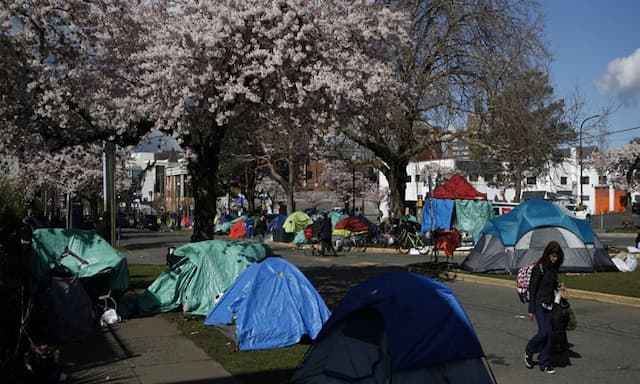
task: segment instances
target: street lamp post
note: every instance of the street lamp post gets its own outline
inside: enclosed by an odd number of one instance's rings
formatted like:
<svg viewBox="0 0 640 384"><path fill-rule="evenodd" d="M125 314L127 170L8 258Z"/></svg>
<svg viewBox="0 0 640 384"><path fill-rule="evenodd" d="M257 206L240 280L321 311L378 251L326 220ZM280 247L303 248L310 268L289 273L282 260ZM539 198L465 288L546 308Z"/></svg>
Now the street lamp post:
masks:
<svg viewBox="0 0 640 384"><path fill-rule="evenodd" d="M599 117L600 116L596 114L588 117L583 120L580 126L579 133L579 176L580 206L583 207L583 184L582 180L583 174L583 164L582 166L583 154L582 133L585 122L591 119Z"/></svg>

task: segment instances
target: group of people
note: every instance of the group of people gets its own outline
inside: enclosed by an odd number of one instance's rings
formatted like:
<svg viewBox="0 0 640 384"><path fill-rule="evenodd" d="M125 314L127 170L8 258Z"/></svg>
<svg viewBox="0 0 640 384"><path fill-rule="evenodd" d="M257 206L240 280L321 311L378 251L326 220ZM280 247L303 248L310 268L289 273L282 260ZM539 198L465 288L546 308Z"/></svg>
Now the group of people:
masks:
<svg viewBox="0 0 640 384"><path fill-rule="evenodd" d="M558 281L558 274L564 259L564 253L559 243L551 240L545 248L542 255L533 269L529 282L528 318L536 321L538 329L536 334L529 340L525 347L524 362L527 368L532 369L535 365L533 355L539 353L539 367L542 372L550 374L555 374L554 366L564 366L569 364L569 348L566 333L567 326L566 321L562 314L560 304L566 290L564 284Z"/></svg>

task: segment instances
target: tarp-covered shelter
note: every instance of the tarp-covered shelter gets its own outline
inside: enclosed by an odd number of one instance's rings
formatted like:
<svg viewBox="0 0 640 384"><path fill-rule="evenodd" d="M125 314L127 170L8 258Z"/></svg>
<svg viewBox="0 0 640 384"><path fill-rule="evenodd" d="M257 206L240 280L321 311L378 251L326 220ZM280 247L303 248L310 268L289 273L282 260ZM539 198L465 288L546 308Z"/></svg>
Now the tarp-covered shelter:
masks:
<svg viewBox="0 0 640 384"><path fill-rule="evenodd" d="M474 240L479 238L480 232L487 220L493 218L493 211L490 203L487 199L487 194L477 191L460 173L456 173L443 184L435 189L431 199L426 200L423 209L421 232L432 231L439 229L450 230L455 221L456 230L469 232Z"/></svg>
<svg viewBox="0 0 640 384"><path fill-rule="evenodd" d="M332 228L334 228L337 223L343 219L349 217L349 215L345 214L335 211L332 210L327 213L327 215L330 219L332 224Z"/></svg>
<svg viewBox="0 0 640 384"><path fill-rule="evenodd" d="M231 227L229 232L229 236L230 238L237 239L246 237L247 233L247 227L246 220L237 220Z"/></svg>
<svg viewBox="0 0 640 384"><path fill-rule="evenodd" d="M478 199L483 200L487 200L487 194L477 191L460 173L456 173L447 180L447 181L438 187L433 192L433 198L439 199L460 200L474 200Z"/></svg>
<svg viewBox="0 0 640 384"><path fill-rule="evenodd" d="M617 271L606 250L596 236L589 222L567 214L559 207L551 202L540 199L532 199L522 203L506 214L494 218L487 222L477 243L462 265L465 270L476 272L515 272L519 268L540 258L546 245L553 239L560 244L564 253L564 261L560 270L566 272Z"/></svg>
<svg viewBox="0 0 640 384"><path fill-rule="evenodd" d="M368 225L361 217L357 216L350 216L341 220L334 226L333 231L334 234L343 234L341 235L352 233L364 233L369 231ZM340 233L336 232L340 231Z"/></svg>
<svg viewBox="0 0 640 384"><path fill-rule="evenodd" d="M235 340L240 350L271 349L296 344L306 335L313 340L317 336L330 314L326 305L314 287L294 265L279 257L269 257L249 266L235 281L223 295L204 320L205 325L220 325L225 326L233 324L230 334Z"/></svg>
<svg viewBox="0 0 640 384"><path fill-rule="evenodd" d="M376 276L352 288L345 296L326 323L300 366L293 375L290 383L421 383L456 384L495 383L486 363L484 353L474 329L463 308L450 288L425 276L408 272L395 272Z"/></svg>
<svg viewBox="0 0 640 384"><path fill-rule="evenodd" d="M287 217L283 225L284 231L290 233L296 233L308 226L314 223L313 221L308 215L301 211L295 211Z"/></svg>
<svg viewBox="0 0 640 384"><path fill-rule="evenodd" d="M265 244L239 240L209 240L200 242L190 243L177 248L173 254L179 259L171 268L163 273L148 287L146 291L124 310L123 316L150 315L162 312L167 312L182 308L183 312L193 314L205 316L209 313L217 299L249 265L272 254L272 250Z"/></svg>
<svg viewBox="0 0 640 384"><path fill-rule="evenodd" d="M47 228L34 230L32 240L32 253L31 272L34 280L48 280L51 276L54 269L63 268L71 275L83 279L92 278L105 280L106 292L100 293L105 295L109 291L124 293L129 287L129 280L127 259L104 239L94 232L76 229Z"/></svg>

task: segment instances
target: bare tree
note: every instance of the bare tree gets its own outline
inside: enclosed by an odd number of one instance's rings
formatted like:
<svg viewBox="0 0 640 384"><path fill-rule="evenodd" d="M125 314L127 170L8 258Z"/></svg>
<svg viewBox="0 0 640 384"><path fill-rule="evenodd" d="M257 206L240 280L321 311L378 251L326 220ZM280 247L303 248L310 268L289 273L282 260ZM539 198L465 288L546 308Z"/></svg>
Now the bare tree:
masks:
<svg viewBox="0 0 640 384"><path fill-rule="evenodd" d="M486 108L478 113L484 123L475 129L474 144L472 154L475 159L485 161L487 174L496 175L498 181L515 188L515 201L519 201L523 184L526 176L537 176L544 175L550 165L560 163L565 158L561 148L572 141L576 135L571 125L564 122L564 101L553 99L553 88L549 85L547 75L537 71L530 71L513 77L511 82L505 83L500 93L490 98Z"/></svg>

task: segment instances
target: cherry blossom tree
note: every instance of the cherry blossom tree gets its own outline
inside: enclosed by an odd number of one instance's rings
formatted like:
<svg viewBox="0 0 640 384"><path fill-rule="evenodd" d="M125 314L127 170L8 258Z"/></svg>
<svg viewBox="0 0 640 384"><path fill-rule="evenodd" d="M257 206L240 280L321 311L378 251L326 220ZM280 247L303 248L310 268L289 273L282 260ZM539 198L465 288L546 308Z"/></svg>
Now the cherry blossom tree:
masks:
<svg viewBox="0 0 640 384"><path fill-rule="evenodd" d="M405 10L409 13L411 21L407 43L386 46L384 52L393 60L396 77L400 84L385 91L379 99L367 99L368 112L352 119L347 108L343 115L353 123L339 126L351 140L372 151L383 164L381 170L389 182L392 214L398 217L402 215L406 184L406 170L408 162L423 152L465 135L467 114L472 112L475 103L485 103L488 90L500 87L500 80L517 68L528 65L538 57L546 57L540 34L540 22L537 1L505 0L390 0L383 3Z"/></svg>
<svg viewBox="0 0 640 384"><path fill-rule="evenodd" d="M0 3L0 48L2 59L0 70L3 96L0 102L0 155L17 157L28 177L24 178L33 188L44 184L60 186L65 192L81 191L101 178L102 142L107 141L123 145L135 144L152 125L130 108L130 96L137 83L129 61L130 53L138 49L136 36L145 34L143 26L134 19L138 5L129 1L112 0L99 2L48 0L31 1L10 0Z"/></svg>
<svg viewBox="0 0 640 384"><path fill-rule="evenodd" d="M137 90L137 98L150 108L150 115L157 125L173 130L184 146L191 149L190 170L193 182L196 217L193 240L205 239L213 236L214 189L221 144L225 136L249 127L255 130L270 130L281 141L291 146L293 135L298 140L307 140L316 130L337 124L334 111L341 109L346 100L364 102L368 93L381 92L394 80L387 66L367 54L367 48L396 31L402 15L385 8L376 7L373 1L335 1L318 6L311 2L299 0L277 1L260 0L251 2L224 1L214 2L171 1L171 7L155 7L151 16L153 33L145 43L148 47L134 56L143 86ZM295 175L297 168L290 161L287 177ZM271 154L269 144L265 143L265 153Z"/></svg>

